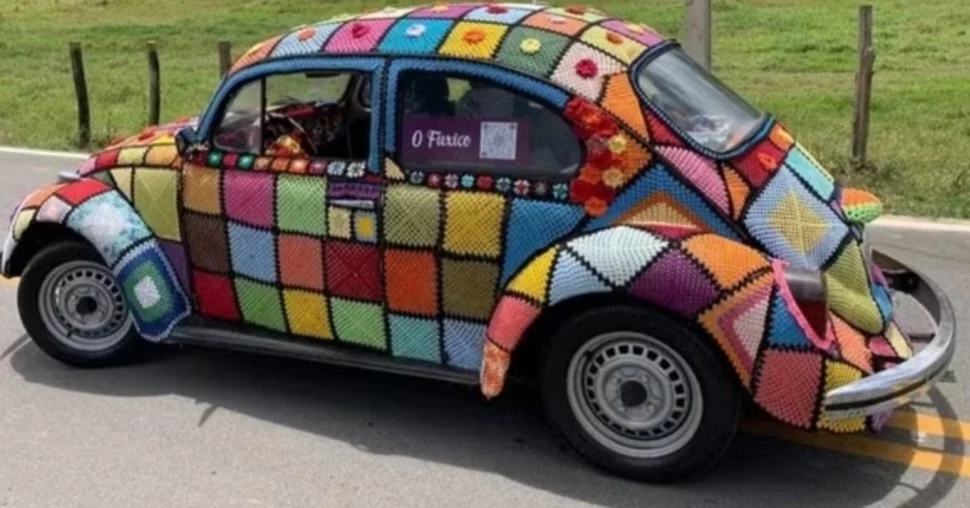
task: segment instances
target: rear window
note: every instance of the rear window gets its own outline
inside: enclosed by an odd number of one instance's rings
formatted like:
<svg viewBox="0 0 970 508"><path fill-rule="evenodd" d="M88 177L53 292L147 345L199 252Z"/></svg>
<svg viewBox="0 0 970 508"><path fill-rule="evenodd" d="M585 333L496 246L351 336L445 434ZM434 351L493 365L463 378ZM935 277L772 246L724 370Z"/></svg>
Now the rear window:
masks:
<svg viewBox="0 0 970 508"><path fill-rule="evenodd" d="M641 67L636 76L636 85L643 96L663 112L674 125L700 145L716 152L724 152L735 148L760 125L762 116L760 112L685 54L682 50L675 48L664 53Z"/></svg>

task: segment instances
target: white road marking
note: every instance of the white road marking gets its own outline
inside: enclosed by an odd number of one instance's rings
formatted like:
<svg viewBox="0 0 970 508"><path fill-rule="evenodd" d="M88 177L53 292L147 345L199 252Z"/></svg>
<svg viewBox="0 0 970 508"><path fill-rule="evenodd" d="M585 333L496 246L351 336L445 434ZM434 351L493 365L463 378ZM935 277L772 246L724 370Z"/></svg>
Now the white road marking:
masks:
<svg viewBox="0 0 970 508"><path fill-rule="evenodd" d="M911 230L931 232L946 232L970 234L970 221L955 219L932 219L917 217L888 215L879 218L870 225L875 228L884 228L888 230Z"/></svg>
<svg viewBox="0 0 970 508"><path fill-rule="evenodd" d="M55 151L33 149L14 147L0 146L0 153L8 153L22 155L31 155L49 157L59 157L79 159L85 159L90 156L90 154L77 152Z"/></svg>

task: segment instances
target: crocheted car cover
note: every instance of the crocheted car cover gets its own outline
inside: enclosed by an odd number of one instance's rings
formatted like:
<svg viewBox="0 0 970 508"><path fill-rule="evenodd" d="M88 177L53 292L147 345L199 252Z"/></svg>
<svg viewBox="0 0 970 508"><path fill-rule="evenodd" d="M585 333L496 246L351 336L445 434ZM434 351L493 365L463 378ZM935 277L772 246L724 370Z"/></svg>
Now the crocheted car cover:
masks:
<svg viewBox="0 0 970 508"><path fill-rule="evenodd" d="M497 396L516 348L542 310L578 295L618 291L675 316L721 350L757 403L776 417L799 427L850 431L866 426L864 419L830 422L818 410L822 393L907 359L911 353L909 343L892 321L892 303L883 277L863 258L861 226L879 211L878 201L862 191L843 189L781 125L771 120L755 138L727 158L698 149L637 96L628 71L632 61L666 40L654 30L583 7L554 8L535 5L470 3L375 11L300 27L254 46L234 64L229 79L257 65L317 54L382 55L390 59L374 68L391 75L374 90L382 101L402 66L481 77L542 98L564 117L584 146L585 160L576 175L556 180L454 171L426 172L407 169L385 154L365 160L330 160L294 154L276 156L241 154L198 148L187 161L178 157L173 135L196 121L184 120L124 138L84 162L81 181L42 189L29 196L15 211L2 265L33 222L61 223L81 233L100 251L126 289L139 331L152 340L162 339L190 310L202 316L252 325L313 340L338 341L399 357L481 372L483 393ZM780 275L783 263L821 270L827 279L831 309L829 329L820 337L803 318ZM390 120L378 139L393 154L397 132Z"/></svg>

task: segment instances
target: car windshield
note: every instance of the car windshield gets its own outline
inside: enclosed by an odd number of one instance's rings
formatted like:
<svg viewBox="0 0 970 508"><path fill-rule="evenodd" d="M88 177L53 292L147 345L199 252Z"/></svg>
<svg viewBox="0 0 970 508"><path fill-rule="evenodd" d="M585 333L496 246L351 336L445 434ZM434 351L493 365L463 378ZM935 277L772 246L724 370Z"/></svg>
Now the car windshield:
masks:
<svg viewBox="0 0 970 508"><path fill-rule="evenodd" d="M760 123L761 115L756 109L690 58L682 50L674 48L655 58L640 69L636 77L637 86L642 94L671 120L675 126L688 135L697 143L715 152L723 152L733 149L750 134Z"/></svg>

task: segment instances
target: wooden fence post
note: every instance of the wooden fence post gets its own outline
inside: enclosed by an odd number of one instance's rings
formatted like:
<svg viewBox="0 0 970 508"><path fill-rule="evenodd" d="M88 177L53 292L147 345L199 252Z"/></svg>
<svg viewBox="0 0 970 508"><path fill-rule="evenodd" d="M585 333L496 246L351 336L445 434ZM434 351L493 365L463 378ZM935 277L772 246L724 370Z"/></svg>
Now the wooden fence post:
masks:
<svg viewBox="0 0 970 508"><path fill-rule="evenodd" d="M688 54L704 68L710 70L711 66L712 41L711 36L712 25L711 8L711 0L686 0L685 48Z"/></svg>
<svg viewBox="0 0 970 508"><path fill-rule="evenodd" d="M872 40L873 34L873 11L871 5L861 5L859 11L858 70L855 78L854 118L853 129L852 158L859 166L867 163L867 149L869 126L869 118L874 60L876 55Z"/></svg>
<svg viewBox="0 0 970 508"><path fill-rule="evenodd" d="M231 45L230 41L218 41L219 67L219 75L221 79L229 71L231 64Z"/></svg>
<svg viewBox="0 0 970 508"><path fill-rule="evenodd" d="M149 74L149 104L148 125L157 125L160 120L160 78L159 59L155 42L148 42L147 45L148 70Z"/></svg>
<svg viewBox="0 0 970 508"><path fill-rule="evenodd" d="M77 102L78 120L78 144L80 148L86 148L90 142L90 118L89 105L83 61L80 42L71 42L69 48L73 78Z"/></svg>

